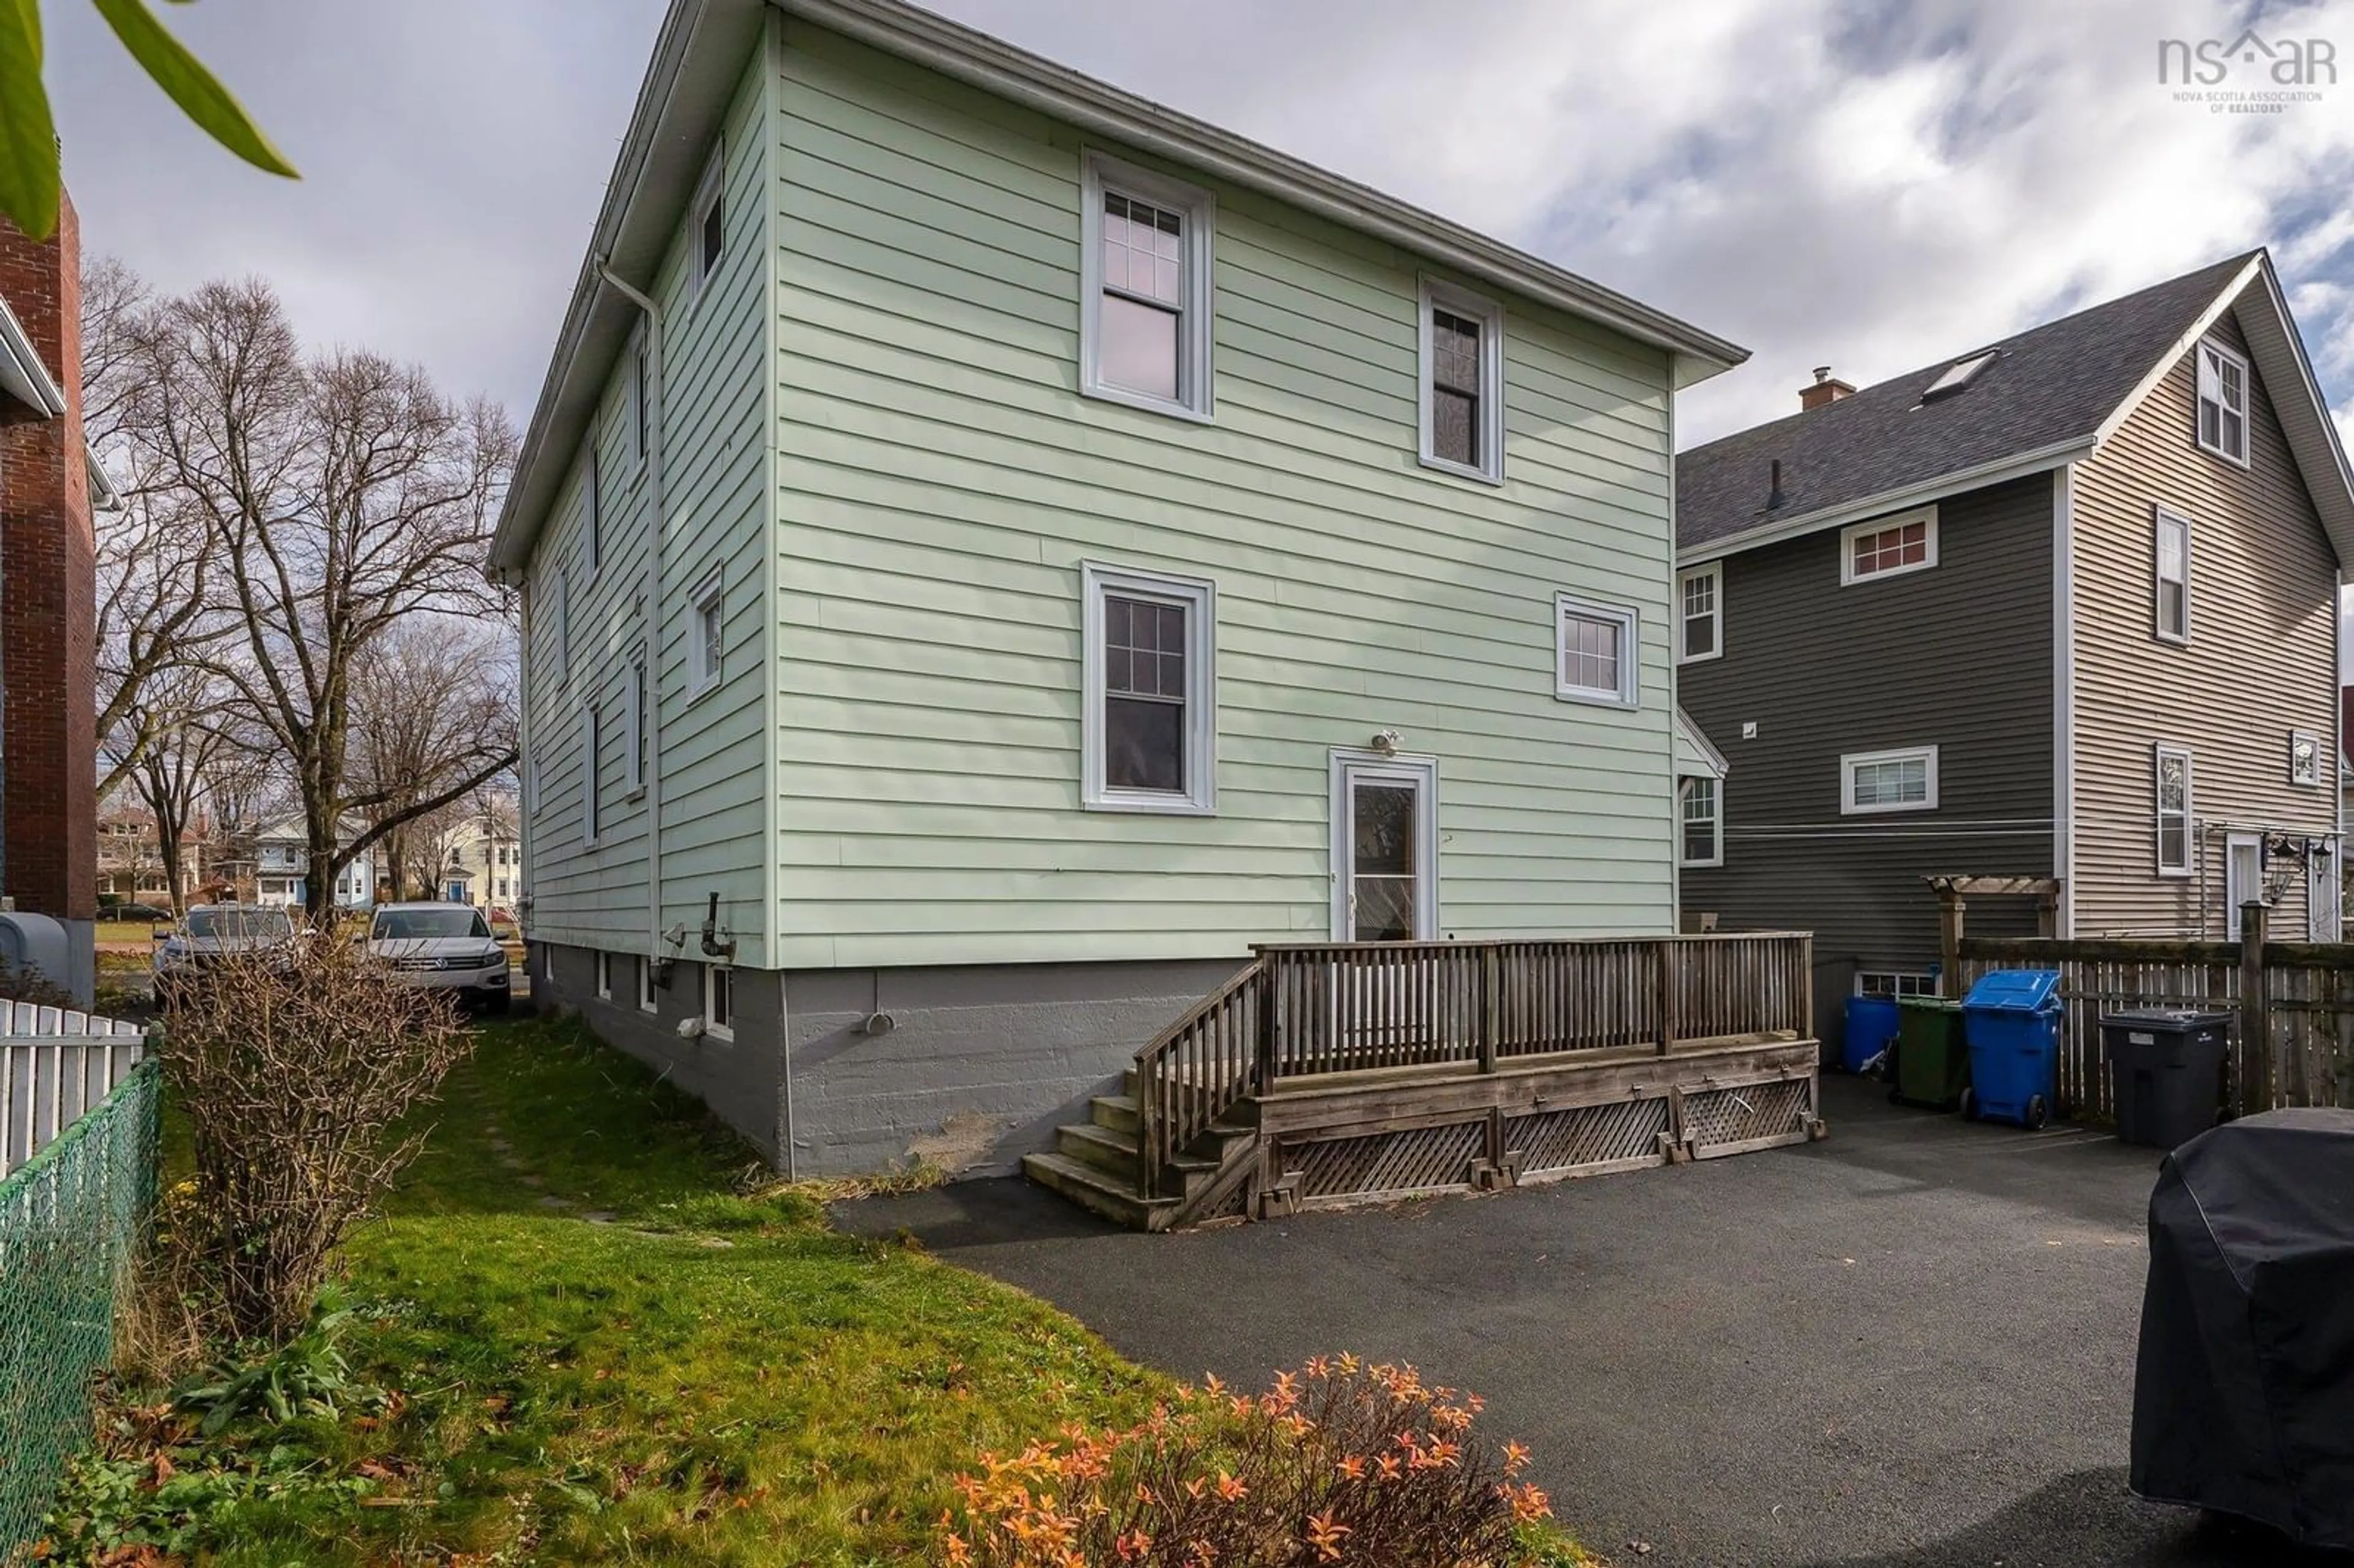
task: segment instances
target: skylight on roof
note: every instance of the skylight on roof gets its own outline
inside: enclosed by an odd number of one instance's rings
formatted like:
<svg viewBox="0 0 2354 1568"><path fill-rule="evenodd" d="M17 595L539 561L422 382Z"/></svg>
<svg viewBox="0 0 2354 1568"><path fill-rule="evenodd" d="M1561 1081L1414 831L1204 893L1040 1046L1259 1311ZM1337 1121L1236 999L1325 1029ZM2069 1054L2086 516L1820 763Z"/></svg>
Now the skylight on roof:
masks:
<svg viewBox="0 0 2354 1568"><path fill-rule="evenodd" d="M1927 402L1962 391L1999 355L1999 349L1990 349L1956 361L1946 368L1922 394L1922 401Z"/></svg>

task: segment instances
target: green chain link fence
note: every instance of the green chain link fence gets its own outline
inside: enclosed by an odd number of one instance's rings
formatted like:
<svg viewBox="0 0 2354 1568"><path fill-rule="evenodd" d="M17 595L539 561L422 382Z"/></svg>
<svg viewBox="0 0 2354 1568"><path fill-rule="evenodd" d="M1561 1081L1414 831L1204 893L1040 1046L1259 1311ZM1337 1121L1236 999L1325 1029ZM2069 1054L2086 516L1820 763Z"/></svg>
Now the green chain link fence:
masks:
<svg viewBox="0 0 2354 1568"><path fill-rule="evenodd" d="M14 1563L36 1538L64 1466L91 1438L91 1378L111 1361L117 1291L152 1220L156 1187L156 1141L161 1088L157 1065L151 1060L137 1067L102 1101L0 1183L0 1563Z"/></svg>

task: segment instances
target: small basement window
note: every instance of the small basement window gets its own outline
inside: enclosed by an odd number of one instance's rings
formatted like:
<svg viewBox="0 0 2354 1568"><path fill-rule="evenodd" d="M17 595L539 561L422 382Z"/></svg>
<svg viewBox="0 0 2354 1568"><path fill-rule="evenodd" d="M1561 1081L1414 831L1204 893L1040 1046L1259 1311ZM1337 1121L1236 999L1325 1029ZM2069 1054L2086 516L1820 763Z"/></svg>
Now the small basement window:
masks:
<svg viewBox="0 0 2354 1568"><path fill-rule="evenodd" d="M2247 408L2248 362L2239 355L2212 342L2202 342L2197 351L2197 444L2203 449L2245 467L2249 462Z"/></svg>
<svg viewBox="0 0 2354 1568"><path fill-rule="evenodd" d="M1842 531L1840 568L1842 586L1935 567L1938 558L1937 509L1932 506L1853 525Z"/></svg>
<svg viewBox="0 0 2354 1568"><path fill-rule="evenodd" d="M640 1011L650 1014L657 1012L657 993L655 980L654 959L642 956L635 959L637 984L637 1004Z"/></svg>
<svg viewBox="0 0 2354 1568"><path fill-rule="evenodd" d="M705 980L705 1033L717 1039L728 1042L734 1040L732 969L719 965L705 965L703 970Z"/></svg>
<svg viewBox="0 0 2354 1568"><path fill-rule="evenodd" d="M1910 996L1934 996L1938 994L1937 976L1926 973L1882 970L1860 970L1855 977L1855 994L1860 996L1893 998Z"/></svg>
<svg viewBox="0 0 2354 1568"><path fill-rule="evenodd" d="M1947 367L1922 394L1922 402L1926 403L1956 394L1965 389L1999 356L1999 350L1990 349L1956 361Z"/></svg>

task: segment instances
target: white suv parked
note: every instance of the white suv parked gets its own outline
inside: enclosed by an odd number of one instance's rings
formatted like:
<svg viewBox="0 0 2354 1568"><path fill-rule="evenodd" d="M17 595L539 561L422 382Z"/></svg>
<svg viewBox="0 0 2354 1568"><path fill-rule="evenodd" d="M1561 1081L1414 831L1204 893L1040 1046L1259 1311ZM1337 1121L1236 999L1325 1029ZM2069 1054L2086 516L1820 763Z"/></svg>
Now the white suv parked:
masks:
<svg viewBox="0 0 2354 1568"><path fill-rule="evenodd" d="M190 907L177 930L159 938L151 956L153 997L160 1004L170 1004L186 986L218 964L235 958L292 948L296 939L295 927L286 909L252 905L213 905Z"/></svg>
<svg viewBox="0 0 2354 1568"><path fill-rule="evenodd" d="M462 1001L503 1014L510 1005L510 973L507 951L493 938L480 912L466 905L426 902L385 904L375 906L366 941L369 954L386 961L404 980L421 988L461 991Z"/></svg>

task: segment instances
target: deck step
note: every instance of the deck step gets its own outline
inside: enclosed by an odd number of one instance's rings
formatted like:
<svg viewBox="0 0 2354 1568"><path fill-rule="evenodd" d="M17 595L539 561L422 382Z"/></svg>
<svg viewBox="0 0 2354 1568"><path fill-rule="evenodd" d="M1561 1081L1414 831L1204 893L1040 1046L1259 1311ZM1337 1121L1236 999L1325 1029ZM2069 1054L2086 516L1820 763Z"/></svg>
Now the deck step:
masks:
<svg viewBox="0 0 2354 1568"><path fill-rule="evenodd" d="M1174 1218L1180 1201L1173 1197L1145 1200L1132 1182L1087 1161L1058 1152L1039 1152L1023 1156L1023 1168L1027 1177L1089 1210L1130 1228L1150 1231L1165 1229Z"/></svg>
<svg viewBox="0 0 2354 1568"><path fill-rule="evenodd" d="M1096 1126L1133 1138L1141 1128L1138 1105L1133 1095L1097 1096L1090 1103L1090 1118Z"/></svg>
<svg viewBox="0 0 2354 1568"><path fill-rule="evenodd" d="M1140 1169L1135 1135L1119 1133L1092 1123L1063 1126L1057 1128L1056 1151L1101 1168L1133 1185Z"/></svg>

